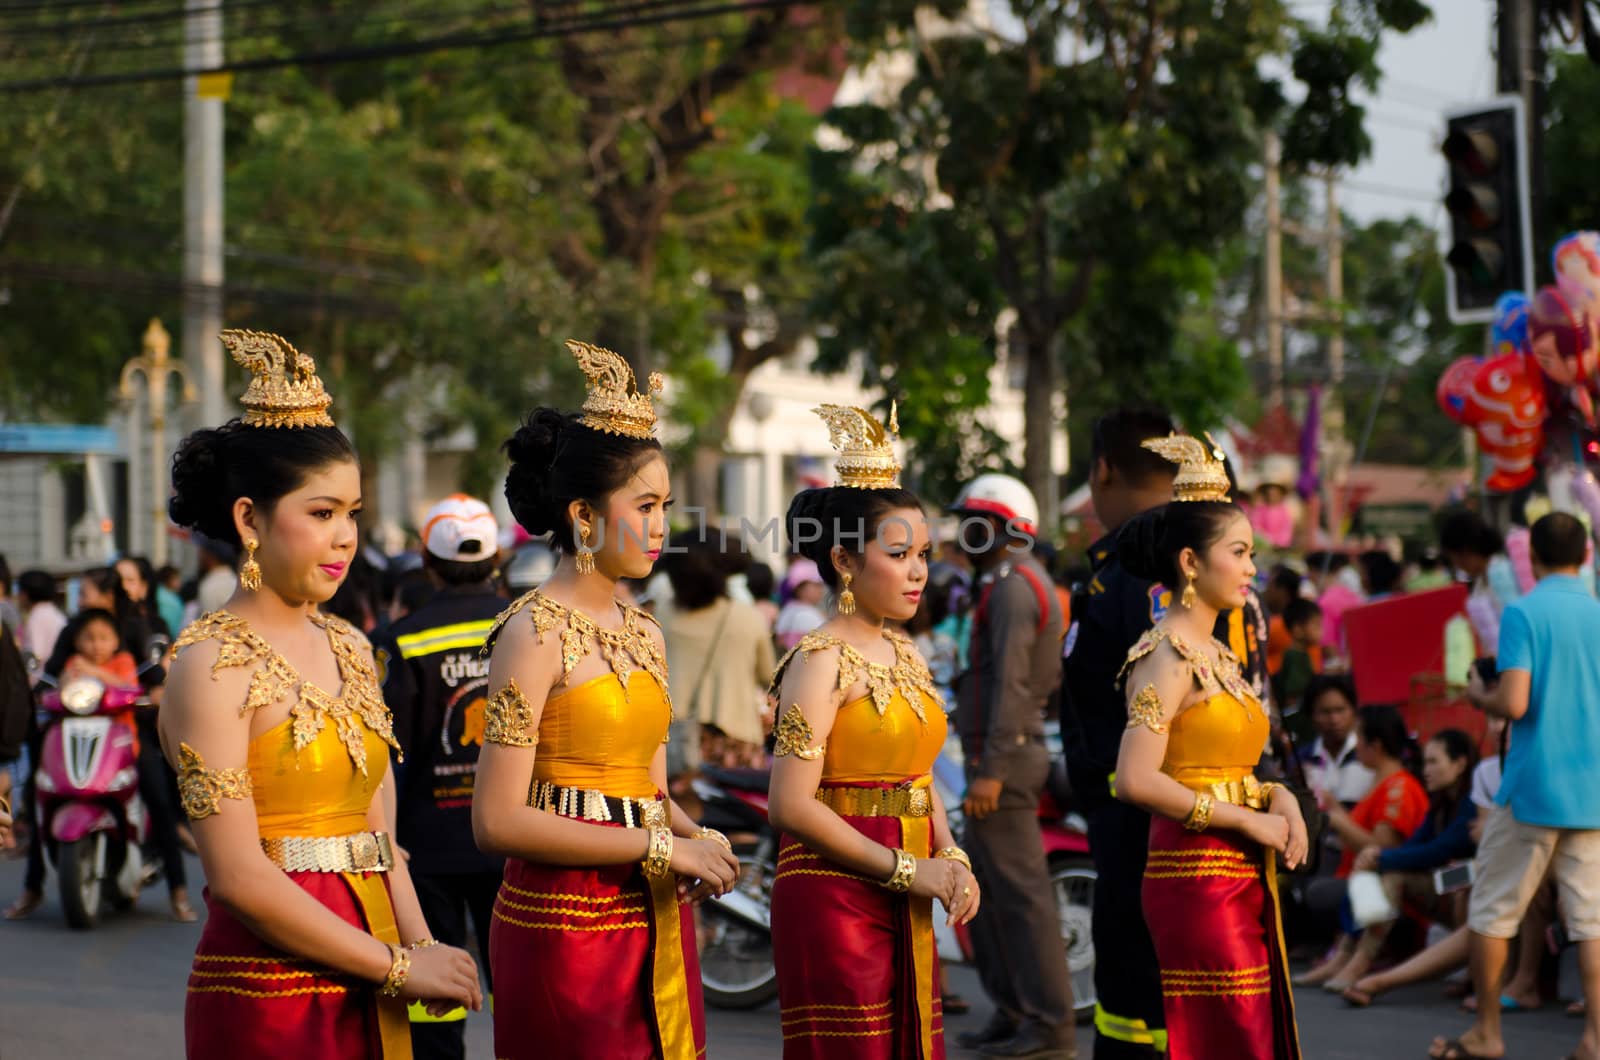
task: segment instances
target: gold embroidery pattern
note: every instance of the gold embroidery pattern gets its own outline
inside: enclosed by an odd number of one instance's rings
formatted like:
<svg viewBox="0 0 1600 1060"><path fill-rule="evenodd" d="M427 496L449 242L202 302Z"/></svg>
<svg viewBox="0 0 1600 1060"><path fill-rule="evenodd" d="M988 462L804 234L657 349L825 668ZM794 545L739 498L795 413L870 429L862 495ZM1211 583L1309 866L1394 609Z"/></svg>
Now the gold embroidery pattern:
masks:
<svg viewBox="0 0 1600 1060"><path fill-rule="evenodd" d="M220 653L211 670L214 679L222 669L257 664L241 715L272 705L293 690L297 697L290 710L293 746L297 753L317 738L330 719L356 768L367 776L367 753L361 725L399 752L375 668L369 663L367 639L343 620L312 610L307 617L327 634L343 684L337 697L301 678L295 668L247 625L246 621L224 610L204 615L184 630L174 645L175 651L205 640L219 640Z"/></svg>
<svg viewBox="0 0 1600 1060"><path fill-rule="evenodd" d="M774 731L774 757L781 757L792 754L801 760L814 761L822 757L825 752L825 744L811 749L811 744L815 739L814 729L805 718L798 704L793 704L781 717Z"/></svg>
<svg viewBox="0 0 1600 1060"><path fill-rule="evenodd" d="M1158 879L1220 878L1256 879L1260 871L1243 851L1219 848L1179 849L1152 851L1147 855L1146 878Z"/></svg>
<svg viewBox="0 0 1600 1060"><path fill-rule="evenodd" d="M1271 973L1268 965L1233 970L1181 969L1163 969L1161 973L1163 997L1235 997L1265 994L1271 991Z"/></svg>
<svg viewBox="0 0 1600 1060"><path fill-rule="evenodd" d="M508 679L506 686L490 696L484 714L484 742L517 747L534 747L540 742L537 734L529 735L526 730L534 722L533 711L514 679Z"/></svg>
<svg viewBox="0 0 1600 1060"><path fill-rule="evenodd" d="M1144 726L1157 735L1167 735L1170 730L1164 719L1164 709L1158 693L1153 684L1146 684L1133 698L1128 707L1128 730Z"/></svg>
<svg viewBox="0 0 1600 1060"><path fill-rule="evenodd" d="M546 634L561 626L562 674L563 683L583 659L597 651L621 681L626 696L629 675L635 670L644 670L654 678L664 695L668 695L668 672L664 653L646 629L644 622L655 622L654 618L637 608L619 604L623 617L622 629L605 629L583 612L560 604L534 589L520 597L497 616L485 642L483 653L488 655L504 625L523 610L530 612L538 642L543 643Z"/></svg>
<svg viewBox="0 0 1600 1060"><path fill-rule="evenodd" d="M1212 640L1220 655L1215 666L1210 657L1174 633L1157 626L1145 632L1129 653L1118 676L1120 682L1137 662L1153 652L1163 640L1170 643L1179 656L1189 663L1197 687L1210 695L1224 690L1239 701L1247 710L1253 706L1260 710L1261 703L1253 688L1243 677L1239 660L1225 644Z"/></svg>
<svg viewBox="0 0 1600 1060"><path fill-rule="evenodd" d="M252 783L248 770L244 768L211 770L206 768L202 756L186 743L179 743L179 758L178 783L181 804L187 817L193 821L198 821L219 812L221 798L247 800L252 797Z"/></svg>
<svg viewBox="0 0 1600 1060"><path fill-rule="evenodd" d="M786 654L775 672L769 694L776 694L786 669L797 653L807 657L815 652L838 648L840 653L837 691L844 692L860 680L865 683L874 707L880 717L886 712L897 690L925 726L927 722L925 702L930 701L942 708L943 702L927 666L910 639L904 635L886 630L883 635L894 647L897 661L891 666L870 661L855 648L832 635L819 630L808 634Z"/></svg>
<svg viewBox="0 0 1600 1060"><path fill-rule="evenodd" d="M813 1037L868 1037L885 1035L893 1032L893 1027L863 1027L895 1018L890 1010L891 1002L885 1001L872 1004L821 1004L784 1008L781 1017L785 1040ZM838 1029L823 1029L830 1025L844 1025Z"/></svg>

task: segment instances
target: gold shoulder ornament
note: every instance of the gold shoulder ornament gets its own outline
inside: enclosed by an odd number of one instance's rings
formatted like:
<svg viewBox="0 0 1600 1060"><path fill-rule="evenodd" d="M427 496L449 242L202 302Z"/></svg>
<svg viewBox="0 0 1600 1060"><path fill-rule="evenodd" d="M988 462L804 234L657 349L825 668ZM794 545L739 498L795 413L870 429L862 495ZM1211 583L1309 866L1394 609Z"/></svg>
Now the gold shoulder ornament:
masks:
<svg viewBox="0 0 1600 1060"><path fill-rule="evenodd" d="M186 743L179 743L178 787L182 806L187 817L195 822L218 813L222 797L248 801L253 793L251 778L247 769L241 768L213 770L206 768L202 756Z"/></svg>
<svg viewBox="0 0 1600 1060"><path fill-rule="evenodd" d="M774 757L783 757L791 754L804 761L815 761L825 753L825 744L812 748L811 744L815 739L815 732L797 704L792 704L779 720L774 730L775 743Z"/></svg>
<svg viewBox="0 0 1600 1060"><path fill-rule="evenodd" d="M484 741L505 746L522 747L535 747L540 742L537 734L529 735L527 730L534 722L533 711L514 679L508 679L507 684L488 698L484 716Z"/></svg>
<svg viewBox="0 0 1600 1060"><path fill-rule="evenodd" d="M1164 709L1159 695L1153 684L1146 684L1132 699L1128 706L1128 729L1146 727L1158 735L1168 735L1170 726L1165 722Z"/></svg>

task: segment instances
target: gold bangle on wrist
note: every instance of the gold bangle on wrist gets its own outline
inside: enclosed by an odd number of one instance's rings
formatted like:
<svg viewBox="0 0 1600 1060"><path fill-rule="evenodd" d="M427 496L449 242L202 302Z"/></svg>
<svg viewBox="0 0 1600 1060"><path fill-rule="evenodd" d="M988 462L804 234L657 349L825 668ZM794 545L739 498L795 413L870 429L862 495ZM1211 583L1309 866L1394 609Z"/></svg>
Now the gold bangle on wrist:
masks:
<svg viewBox="0 0 1600 1060"><path fill-rule="evenodd" d="M732 853L733 848L730 841L725 834L716 829L702 827L690 837L697 840L713 840L723 845L728 852Z"/></svg>
<svg viewBox="0 0 1600 1060"><path fill-rule="evenodd" d="M387 975L378 990L379 995L386 998L398 997L409 975L410 957L406 950L395 944L388 944L391 952L391 965Z"/></svg>
<svg viewBox="0 0 1600 1060"><path fill-rule="evenodd" d="M1283 784L1276 782L1267 782L1260 785L1260 805L1263 810L1270 810L1273 794L1278 790L1284 788Z"/></svg>
<svg viewBox="0 0 1600 1060"><path fill-rule="evenodd" d="M426 937L409 943L405 949L413 951L437 946L441 944L434 938L430 937Z"/></svg>
<svg viewBox="0 0 1600 1060"><path fill-rule="evenodd" d="M896 857L896 867L890 878L882 885L894 893L905 893L910 890L916 874L916 859L909 853L903 849L896 848L892 851Z"/></svg>
<svg viewBox="0 0 1600 1060"><path fill-rule="evenodd" d="M673 835L670 829L666 827L650 828L650 843L645 857L642 862L642 871L648 879L661 879L669 874L673 847Z"/></svg>
<svg viewBox="0 0 1600 1060"><path fill-rule="evenodd" d="M1214 800L1209 793L1201 792L1196 795L1195 804L1189 815L1183 824L1186 829L1196 832L1203 832L1209 825L1213 810Z"/></svg>
<svg viewBox="0 0 1600 1060"><path fill-rule="evenodd" d="M961 848L954 846L939 849L933 856L938 859L944 859L958 862L965 866L969 872L972 871L972 865L969 857Z"/></svg>

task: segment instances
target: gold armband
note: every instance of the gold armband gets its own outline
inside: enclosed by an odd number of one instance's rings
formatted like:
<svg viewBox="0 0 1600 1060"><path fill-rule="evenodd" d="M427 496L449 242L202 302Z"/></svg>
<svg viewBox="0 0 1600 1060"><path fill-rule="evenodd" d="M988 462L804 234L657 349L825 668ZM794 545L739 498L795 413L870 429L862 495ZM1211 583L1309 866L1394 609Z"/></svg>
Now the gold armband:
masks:
<svg viewBox="0 0 1600 1060"><path fill-rule="evenodd" d="M179 743L178 789L183 810L190 820L198 821L219 812L221 798L246 799L252 798L252 782L247 768L211 770L206 768L202 756L186 743Z"/></svg>
<svg viewBox="0 0 1600 1060"><path fill-rule="evenodd" d="M1259 805L1262 810L1270 810L1272 798L1274 791L1285 788L1283 784L1276 782L1265 782L1260 785Z"/></svg>
<svg viewBox="0 0 1600 1060"><path fill-rule="evenodd" d="M1211 819L1214 803L1213 797L1209 793L1201 792L1196 795L1195 803L1189 815L1183 824L1186 829L1197 832L1203 832L1208 826Z"/></svg>
<svg viewBox="0 0 1600 1060"><path fill-rule="evenodd" d="M408 977L411 960L407 951L396 944L389 944L391 955L391 965L388 973L378 990L379 995L386 998L393 998L398 996Z"/></svg>
<svg viewBox="0 0 1600 1060"><path fill-rule="evenodd" d="M665 877L669 873L673 847L673 835L669 828L663 826L650 829L650 843L645 857L642 862L642 870L646 878L653 880Z"/></svg>
<svg viewBox="0 0 1600 1060"><path fill-rule="evenodd" d="M516 747L535 747L539 741L537 734L529 735L526 730L534 721L533 711L514 679L508 679L507 684L489 697L484 714L484 742Z"/></svg>
<svg viewBox="0 0 1600 1060"><path fill-rule="evenodd" d="M721 844L731 853L733 848L730 841L725 834L716 829L702 827L690 837L697 840L713 840Z"/></svg>
<svg viewBox="0 0 1600 1060"><path fill-rule="evenodd" d="M804 716L798 704L793 704L781 717L774 731L775 743L774 752L775 758L792 754L796 757L806 761L815 761L825 753L825 744L811 749L810 745L815 738L814 730Z"/></svg>
<svg viewBox="0 0 1600 1060"><path fill-rule="evenodd" d="M1160 698L1153 684L1147 684L1136 693L1128 707L1128 729L1144 726L1159 735L1168 735L1169 728L1165 721L1165 712Z"/></svg>
<svg viewBox="0 0 1600 1060"><path fill-rule="evenodd" d="M896 867L890 878L882 885L887 889L896 893L905 893L910 890L916 874L916 859L909 853L903 849L896 848L892 851L896 857Z"/></svg>
<svg viewBox="0 0 1600 1060"><path fill-rule="evenodd" d="M955 861L965 866L969 872L972 871L972 864L967 854L959 847L951 846L939 850L933 855L935 858Z"/></svg>

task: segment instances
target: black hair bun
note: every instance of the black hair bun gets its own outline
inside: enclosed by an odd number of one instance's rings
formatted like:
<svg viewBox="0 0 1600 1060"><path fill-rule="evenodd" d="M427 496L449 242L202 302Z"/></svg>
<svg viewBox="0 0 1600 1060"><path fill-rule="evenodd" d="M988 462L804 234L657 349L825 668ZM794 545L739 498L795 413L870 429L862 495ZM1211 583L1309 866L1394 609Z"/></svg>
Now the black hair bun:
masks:
<svg viewBox="0 0 1600 1060"><path fill-rule="evenodd" d="M184 439L175 453L171 468L172 495L168 503L168 514L175 524L197 531L209 538L229 543L236 547L241 544L232 515L233 499L229 496L227 467L224 452L229 436L240 428L237 420L221 427L195 431Z"/></svg>
<svg viewBox="0 0 1600 1060"><path fill-rule="evenodd" d="M1134 576L1147 581L1161 581L1169 565L1163 555L1163 541L1166 530L1166 508L1162 506L1142 513L1125 523L1117 535L1116 556L1123 568Z"/></svg>
<svg viewBox="0 0 1600 1060"><path fill-rule="evenodd" d="M793 550L816 564L826 579L831 572L830 554L833 546L833 535L826 532L829 501L832 494L832 487L804 489L795 495L790 504L785 521L786 531Z"/></svg>
<svg viewBox="0 0 1600 1060"><path fill-rule="evenodd" d="M504 445L511 463L504 490L512 515L529 534L538 537L551 533L563 525L564 514L551 489L552 469L565 435L574 425L575 417L548 407L534 409L523 424Z"/></svg>

